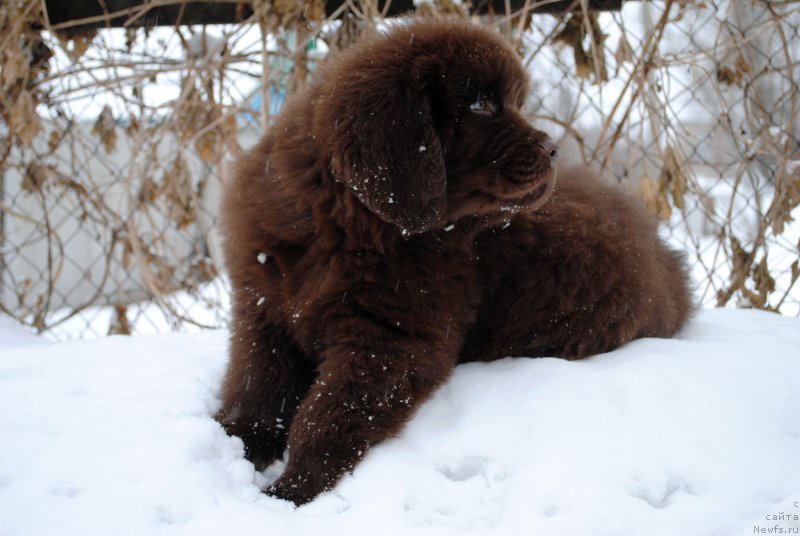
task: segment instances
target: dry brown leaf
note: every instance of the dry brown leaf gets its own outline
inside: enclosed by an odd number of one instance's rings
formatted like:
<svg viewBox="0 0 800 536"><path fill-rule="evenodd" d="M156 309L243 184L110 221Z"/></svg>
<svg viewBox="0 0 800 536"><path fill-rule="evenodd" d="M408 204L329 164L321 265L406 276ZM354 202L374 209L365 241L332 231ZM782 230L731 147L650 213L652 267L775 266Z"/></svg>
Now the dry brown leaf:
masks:
<svg viewBox="0 0 800 536"><path fill-rule="evenodd" d="M99 137L107 153L113 152L115 148L117 138L115 121L111 109L108 105L105 105L98 117L91 132Z"/></svg>
<svg viewBox="0 0 800 536"><path fill-rule="evenodd" d="M209 129L201 135L195 140L194 147L198 155L205 163L213 163L218 159L221 153L221 139L219 132L215 129Z"/></svg>
<svg viewBox="0 0 800 536"><path fill-rule="evenodd" d="M159 294L163 294L175 289L174 267L169 263L167 259L150 251L146 252L148 270L150 276L149 283L154 290Z"/></svg>
<svg viewBox="0 0 800 536"><path fill-rule="evenodd" d="M89 28L91 29L72 29L56 31L54 33L61 43L62 47L72 59L74 61L79 59L86 51L92 43L98 32L97 29Z"/></svg>
<svg viewBox="0 0 800 536"><path fill-rule="evenodd" d="M623 64L628 63L633 61L633 51L631 46L626 38L625 34L623 33L620 38L617 49L614 56L617 68Z"/></svg>
<svg viewBox="0 0 800 536"><path fill-rule="evenodd" d="M117 239L121 243L122 247L122 264L124 268L129 269L132 264L132 257L134 256L133 247L128 236L124 234L120 234Z"/></svg>
<svg viewBox="0 0 800 536"><path fill-rule="evenodd" d="M735 63L736 71L742 75L744 75L750 72L751 68L749 64L741 53L739 53Z"/></svg>
<svg viewBox="0 0 800 536"><path fill-rule="evenodd" d="M44 164L32 163L26 169L21 182L20 186L22 190L28 193L34 193L41 192L52 175L52 168L49 166Z"/></svg>
<svg viewBox="0 0 800 536"><path fill-rule="evenodd" d="M35 311L31 322L31 326L35 328L37 332L41 332L47 329L47 324L45 318L46 311L44 305L44 295L39 295L36 300L34 307Z"/></svg>
<svg viewBox="0 0 800 536"><path fill-rule="evenodd" d="M608 80L608 75L605 64L604 42L607 37L600 29L596 14L590 14L588 19L591 32L587 32L584 22L583 13L573 13L567 20L563 29L553 38L553 42L560 42L572 48L576 67L576 76L587 80L591 74L595 74L595 82L599 83ZM589 43L584 49L584 41L588 38ZM597 60L597 65L595 65L595 56Z"/></svg>
<svg viewBox="0 0 800 536"><path fill-rule="evenodd" d="M304 15L306 20L319 22L325 20L326 16L325 9L325 4L324 0L306 0L305 13Z"/></svg>
<svg viewBox="0 0 800 536"><path fill-rule="evenodd" d="M672 213L672 209L665 191L659 188L658 182L645 173L640 179L637 186L637 194L651 213L656 217L662 220L668 220Z"/></svg>
<svg viewBox="0 0 800 536"><path fill-rule="evenodd" d="M684 198L687 192L688 186L688 178L683 165L677 153L671 145L667 145L663 153L663 160L661 173L659 179L659 186L661 190L669 193L672 199L672 204L677 208L682 209L685 207Z"/></svg>
<svg viewBox="0 0 800 536"><path fill-rule="evenodd" d="M553 41L563 43L568 46L573 47L581 47L583 38L582 25L582 16L578 14L575 14L570 16L567 20L563 29L559 33L554 36Z"/></svg>
<svg viewBox="0 0 800 536"><path fill-rule="evenodd" d="M741 53L737 57L733 67L727 65L719 64L716 71L717 79L720 83L730 85L740 85L747 75L751 71L751 67Z"/></svg>
<svg viewBox="0 0 800 536"><path fill-rule="evenodd" d="M138 32L138 28L133 27L129 27L126 31L126 39L125 46L128 52L131 52L134 44L137 38Z"/></svg>
<svg viewBox="0 0 800 536"><path fill-rule="evenodd" d="M162 192L162 191L156 184L152 177L146 176L143 180L138 195L139 206L153 204Z"/></svg>
<svg viewBox="0 0 800 536"><path fill-rule="evenodd" d="M299 21L303 15L305 10L304 2L299 2L296 0L272 0L270 11L271 14L277 16L282 27L289 27L292 22Z"/></svg>
<svg viewBox="0 0 800 536"><path fill-rule="evenodd" d="M20 94L11 110L9 117L9 126L11 130L17 137L22 145L26 147L30 146L33 140L42 127L41 120L35 110L36 104L30 92L23 90Z"/></svg>
<svg viewBox="0 0 800 536"><path fill-rule="evenodd" d="M779 235L783 233L785 229L785 224L793 221L792 213L794 209L800 205L800 177L786 173L778 173L775 182L775 192L766 216L771 223L771 227L775 235Z"/></svg>
<svg viewBox="0 0 800 536"><path fill-rule="evenodd" d="M125 128L125 133L130 137L134 137L136 134L140 126L140 123L137 117L132 113L129 114L128 124Z"/></svg>
<svg viewBox="0 0 800 536"><path fill-rule="evenodd" d="M736 279L737 276L741 277L742 282L746 279L745 275L749 272L752 261L751 258L751 253L744 249L739 240L735 237L731 237L731 255L730 255L732 263L732 279Z"/></svg>
<svg viewBox="0 0 800 536"><path fill-rule="evenodd" d="M337 50L344 50L354 43L365 28L363 21L350 13L346 13L341 23L330 41Z"/></svg>
<svg viewBox="0 0 800 536"><path fill-rule="evenodd" d="M587 55L583 49L579 47L575 47L573 50L576 67L576 77L583 79L589 79L592 72L591 61L591 57Z"/></svg>
<svg viewBox="0 0 800 536"><path fill-rule="evenodd" d="M114 314L109 326L108 335L131 335L132 331L131 325L127 317L127 306L120 304L114 304Z"/></svg>
<svg viewBox="0 0 800 536"><path fill-rule="evenodd" d="M163 191L170 205L170 219L175 222L177 228L182 229L194 222L196 218L195 194L189 169L182 155L178 155L173 162L172 166L165 172L163 182Z"/></svg>
<svg viewBox="0 0 800 536"><path fill-rule="evenodd" d="M740 85L746 76L751 71L751 67L741 53L739 53L736 59L733 67L727 65L719 64L717 67L717 79L720 83L730 85Z"/></svg>
<svg viewBox="0 0 800 536"><path fill-rule="evenodd" d="M771 274L770 274L766 256L764 256L758 264L754 268L752 274L752 278L760 298L760 306L766 304L769 294L775 291L775 281Z"/></svg>
<svg viewBox="0 0 800 536"><path fill-rule="evenodd" d="M58 146L62 138L61 133L57 130L53 129L48 137L48 147L50 151L54 151Z"/></svg>
<svg viewBox="0 0 800 536"><path fill-rule="evenodd" d="M231 153L238 154L241 152L241 147L238 142L238 127L235 114L229 113L223 118L220 129L226 146Z"/></svg>
<svg viewBox="0 0 800 536"><path fill-rule="evenodd" d="M637 185L636 192L638 197L653 215L658 215L657 198L659 189L656 181L646 174L640 177Z"/></svg>
<svg viewBox="0 0 800 536"><path fill-rule="evenodd" d="M87 188L82 184L74 179L67 177L60 173L53 167L49 165L49 173L54 183L62 188L66 190L70 190L76 194L80 199L89 198L91 194Z"/></svg>
<svg viewBox="0 0 800 536"><path fill-rule="evenodd" d="M30 52L30 69L35 73L31 75L32 80L37 75L42 72L46 73L49 69L49 59L53 56L53 52L46 44L38 33L28 38L29 40L28 48Z"/></svg>
<svg viewBox="0 0 800 536"><path fill-rule="evenodd" d="M717 79L721 83L731 85L737 85L741 80L734 69L724 65L718 65L716 73Z"/></svg>
<svg viewBox="0 0 800 536"><path fill-rule="evenodd" d="M3 86L7 90L19 81L27 77L30 69L30 65L21 48L17 46L9 46L3 51L2 78L1 78Z"/></svg>
<svg viewBox="0 0 800 536"><path fill-rule="evenodd" d="M218 275L212 260L206 256L198 255L192 258L189 275L188 277L193 284L203 283L212 279Z"/></svg>
<svg viewBox="0 0 800 536"><path fill-rule="evenodd" d="M597 78L596 83L600 83L608 81L608 76L605 57L605 48L604 43L608 36L602 32L599 23L598 14L592 11L589 16L590 27L591 31L588 36L590 40L590 44L587 53L592 60L592 70L595 74ZM595 65L595 58L598 63Z"/></svg>

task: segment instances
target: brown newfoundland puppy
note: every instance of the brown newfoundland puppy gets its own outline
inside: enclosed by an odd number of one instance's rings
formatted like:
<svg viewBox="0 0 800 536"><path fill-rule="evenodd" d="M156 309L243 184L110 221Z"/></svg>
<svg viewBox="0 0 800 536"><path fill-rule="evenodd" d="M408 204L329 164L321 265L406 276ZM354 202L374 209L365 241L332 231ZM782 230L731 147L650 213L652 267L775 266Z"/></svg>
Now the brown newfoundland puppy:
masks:
<svg viewBox="0 0 800 536"><path fill-rule="evenodd" d="M396 433L460 362L515 356L557 356L572 359L610 350L637 337L668 337L683 323L692 308L681 256L665 247L657 237L655 223L621 192L579 172L555 177L556 145L519 115L528 90L527 76L513 49L497 35L463 21L406 20L367 37L329 62L306 91L292 98L259 144L239 164L236 176L227 187L222 208L225 255L233 290L231 354L218 420L229 433L243 438L246 456L261 469L289 449L286 471L266 492L301 505L331 487L376 443Z"/></svg>

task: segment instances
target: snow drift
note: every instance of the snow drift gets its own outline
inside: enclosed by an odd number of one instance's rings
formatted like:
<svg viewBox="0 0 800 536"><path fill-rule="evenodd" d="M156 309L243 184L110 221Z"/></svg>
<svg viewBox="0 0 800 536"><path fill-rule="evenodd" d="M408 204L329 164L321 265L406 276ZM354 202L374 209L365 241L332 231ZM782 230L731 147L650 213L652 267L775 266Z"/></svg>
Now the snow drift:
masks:
<svg viewBox="0 0 800 536"><path fill-rule="evenodd" d="M4 536L68 535L237 534L301 535L324 534L669 535L713 535L775 533L800 534L800 320L744 310L703 310L674 340L641 339L615 351L579 362L522 358L463 365L397 437L374 448L356 470L331 491L301 509L263 495L258 489L280 473L279 465L259 475L243 457L241 440L226 436L212 418L226 359L226 332L120 337L50 344L0 323L0 534Z"/></svg>

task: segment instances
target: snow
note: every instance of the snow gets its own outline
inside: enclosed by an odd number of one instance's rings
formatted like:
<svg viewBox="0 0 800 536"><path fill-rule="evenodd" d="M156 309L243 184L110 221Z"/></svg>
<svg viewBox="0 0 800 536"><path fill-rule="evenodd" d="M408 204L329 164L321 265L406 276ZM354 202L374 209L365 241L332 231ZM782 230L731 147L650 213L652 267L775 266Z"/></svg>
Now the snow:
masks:
<svg viewBox="0 0 800 536"><path fill-rule="evenodd" d="M0 315L0 351L20 346L30 345L44 342L43 340L32 333L24 329L16 322L7 316Z"/></svg>
<svg viewBox="0 0 800 536"><path fill-rule="evenodd" d="M47 343L4 321L0 325L0 532L3 536L268 534L273 535L341 534L644 535L707 535L756 534L777 527L800 534L800 416L800 320L754 311L721 309L703 311L672 340L641 339L613 352L577 362L521 358L458 366L453 376L417 414L400 435L372 449L361 464L332 491L301 508L264 496L258 489L280 474L280 463L259 475L244 458L240 439L227 437L213 420L226 361L226 331L154 335Z"/></svg>
<svg viewBox="0 0 800 536"><path fill-rule="evenodd" d="M222 52L227 42L226 40L219 36L203 31L203 32L191 35L185 42L185 53L188 58L199 60L205 60L208 56L212 56L215 61L219 61L222 57Z"/></svg>

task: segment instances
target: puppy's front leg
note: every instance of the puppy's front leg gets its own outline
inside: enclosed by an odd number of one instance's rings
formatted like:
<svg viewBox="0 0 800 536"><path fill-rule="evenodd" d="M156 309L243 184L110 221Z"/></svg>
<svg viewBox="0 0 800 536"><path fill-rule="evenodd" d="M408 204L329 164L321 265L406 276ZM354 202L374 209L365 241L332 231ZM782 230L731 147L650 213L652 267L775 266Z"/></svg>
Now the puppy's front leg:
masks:
<svg viewBox="0 0 800 536"><path fill-rule="evenodd" d="M323 352L319 377L300 406L289 432L289 458L286 471L267 492L272 495L299 504L306 503L322 492L331 489L341 476L352 469L368 448L398 432L417 406L423 401L448 377L455 363L455 351L447 351L440 345L409 338L401 338L395 333L377 329L374 323L365 320L363 326L353 325L352 319L345 328L349 333L370 333L370 338L332 346Z"/></svg>
<svg viewBox="0 0 800 536"><path fill-rule="evenodd" d="M295 410L313 381L313 365L279 328L257 322L235 310L233 320L229 366L223 386L222 406L215 418L224 428L228 434L240 437L244 443L246 458L253 462L258 470L263 469L283 453L286 445L289 425Z"/></svg>

